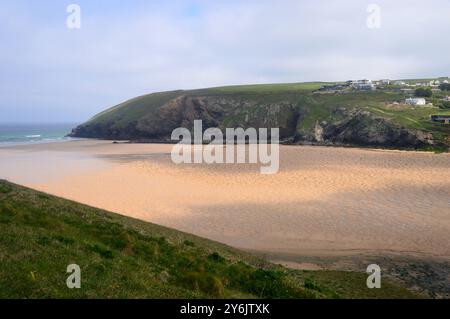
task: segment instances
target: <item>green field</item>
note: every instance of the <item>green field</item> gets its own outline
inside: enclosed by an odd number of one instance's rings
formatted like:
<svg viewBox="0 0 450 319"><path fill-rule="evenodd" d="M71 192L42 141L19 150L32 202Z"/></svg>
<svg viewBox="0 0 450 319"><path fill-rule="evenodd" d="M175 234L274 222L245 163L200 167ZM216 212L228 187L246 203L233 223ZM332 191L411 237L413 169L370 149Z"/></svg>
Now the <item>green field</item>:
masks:
<svg viewBox="0 0 450 319"><path fill-rule="evenodd" d="M0 181L0 298L228 298L411 298L422 297L384 278L381 289L367 289L366 284L366 274L362 272L318 271L299 271L286 269L249 254L218 243L174 230L97 209L39 192L4 181ZM81 289L69 289L66 285L66 269L69 264L78 264L81 269Z"/></svg>

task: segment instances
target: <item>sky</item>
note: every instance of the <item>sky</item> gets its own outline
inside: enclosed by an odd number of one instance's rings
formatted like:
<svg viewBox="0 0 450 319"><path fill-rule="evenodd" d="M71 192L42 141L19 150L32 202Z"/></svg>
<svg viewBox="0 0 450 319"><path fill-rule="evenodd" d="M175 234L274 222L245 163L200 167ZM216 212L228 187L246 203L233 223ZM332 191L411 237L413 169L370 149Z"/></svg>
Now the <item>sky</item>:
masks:
<svg viewBox="0 0 450 319"><path fill-rule="evenodd" d="M398 0L394 1L364 0L282 0L276 1L254 0L165 1L121 0L39 0L13 0L0 2L0 122L82 122L104 109L136 96L159 91L241 84L345 80L363 78L377 79L424 78L450 75L450 42L448 38L450 27L450 0ZM80 28L68 28L67 20L74 15L66 10L71 3L80 7Z"/></svg>

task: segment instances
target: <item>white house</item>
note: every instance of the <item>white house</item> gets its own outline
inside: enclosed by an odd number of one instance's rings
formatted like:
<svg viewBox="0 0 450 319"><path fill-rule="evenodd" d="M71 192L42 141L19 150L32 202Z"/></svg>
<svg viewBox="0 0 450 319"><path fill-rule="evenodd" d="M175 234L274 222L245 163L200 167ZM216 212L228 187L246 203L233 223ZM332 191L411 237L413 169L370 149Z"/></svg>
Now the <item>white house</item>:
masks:
<svg viewBox="0 0 450 319"><path fill-rule="evenodd" d="M406 104L413 105L426 105L426 100L423 98L407 98L405 101Z"/></svg>
<svg viewBox="0 0 450 319"><path fill-rule="evenodd" d="M438 81L430 81L429 84L429 86L434 87L436 87L440 85L437 83L441 83Z"/></svg>

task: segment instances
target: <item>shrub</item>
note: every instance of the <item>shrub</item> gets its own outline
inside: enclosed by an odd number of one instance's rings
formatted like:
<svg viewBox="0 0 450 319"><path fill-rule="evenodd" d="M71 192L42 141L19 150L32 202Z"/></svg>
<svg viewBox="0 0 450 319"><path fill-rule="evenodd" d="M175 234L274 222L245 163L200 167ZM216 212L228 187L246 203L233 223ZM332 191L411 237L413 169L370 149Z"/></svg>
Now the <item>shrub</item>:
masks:
<svg viewBox="0 0 450 319"><path fill-rule="evenodd" d="M223 297L224 287L221 281L218 277L208 274L201 272L187 272L179 275L177 281L183 286L189 289L199 290L211 296L216 297Z"/></svg>
<svg viewBox="0 0 450 319"><path fill-rule="evenodd" d="M315 290L321 292L322 290L318 284L313 280L310 278L305 278L305 280L304 284L305 288L312 290Z"/></svg>
<svg viewBox="0 0 450 319"><path fill-rule="evenodd" d="M8 223L12 221L13 219L17 214L17 212L15 208L7 203L0 206L0 223Z"/></svg>
<svg viewBox="0 0 450 319"><path fill-rule="evenodd" d="M97 253L103 258L107 259L111 259L114 257L112 251L106 248L104 248L97 244L92 245L88 246L89 250L90 250Z"/></svg>
<svg viewBox="0 0 450 319"><path fill-rule="evenodd" d="M154 243L153 243L139 241L139 242L135 243L132 249L135 254L145 259L146 260L153 260L156 256L156 254L158 250L156 246L158 245Z"/></svg>
<svg viewBox="0 0 450 319"><path fill-rule="evenodd" d="M0 182L0 193L4 193L4 194L8 193L12 191L12 187L10 185L4 184Z"/></svg>
<svg viewBox="0 0 450 319"><path fill-rule="evenodd" d="M73 239L64 237L65 236L57 235L53 237L53 238L62 243L66 245L69 245L74 243L75 241Z"/></svg>
<svg viewBox="0 0 450 319"><path fill-rule="evenodd" d="M450 101L443 101L440 106L441 108L446 109L450 109Z"/></svg>
<svg viewBox="0 0 450 319"><path fill-rule="evenodd" d="M194 242L193 242L189 240L186 240L182 243L187 246L193 247L195 246Z"/></svg>
<svg viewBox="0 0 450 319"><path fill-rule="evenodd" d="M225 258L222 257L219 253L215 252L211 254L208 257L208 259L212 261L221 263L225 262Z"/></svg>
<svg viewBox="0 0 450 319"><path fill-rule="evenodd" d="M432 92L430 88L419 88L415 90L415 96L418 97L430 97L432 96Z"/></svg>
<svg viewBox="0 0 450 319"><path fill-rule="evenodd" d="M287 288L283 281L285 274L281 271L258 269L253 271L249 279L249 290L257 296L263 298L272 298L283 297L287 295Z"/></svg>

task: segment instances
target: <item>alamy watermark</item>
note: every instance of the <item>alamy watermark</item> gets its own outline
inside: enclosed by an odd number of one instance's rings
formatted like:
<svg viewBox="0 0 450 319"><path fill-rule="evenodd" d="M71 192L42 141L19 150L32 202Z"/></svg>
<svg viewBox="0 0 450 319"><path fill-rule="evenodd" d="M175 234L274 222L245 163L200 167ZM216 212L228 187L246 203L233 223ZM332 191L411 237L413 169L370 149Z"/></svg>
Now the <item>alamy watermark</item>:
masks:
<svg viewBox="0 0 450 319"><path fill-rule="evenodd" d="M376 264L371 264L367 267L366 272L371 275L369 275L366 281L366 284L369 289L377 288L381 288L381 267Z"/></svg>
<svg viewBox="0 0 450 319"><path fill-rule="evenodd" d="M67 273L71 274L67 277L66 284L69 289L72 289L77 288L77 289L81 288L81 270L79 265L75 264L71 264L67 266Z"/></svg>
<svg viewBox="0 0 450 319"><path fill-rule="evenodd" d="M381 27L381 9L379 5L377 4L371 4L367 6L366 12L370 14L369 15L366 20L366 24L367 28L372 29L380 29Z"/></svg>
<svg viewBox="0 0 450 319"><path fill-rule="evenodd" d="M255 128L226 128L225 134L218 128L208 128L203 133L203 125L202 120L194 120L193 138L190 131L185 128L177 128L172 132L171 139L174 141L181 141L172 147L171 157L173 162L177 164L184 163L192 163L197 164L204 163L208 164L219 163L261 163L260 172L263 174L274 174L278 172L279 168L279 128L270 128L270 135L267 128L259 128L258 132ZM205 142L210 142L205 145Z"/></svg>
<svg viewBox="0 0 450 319"><path fill-rule="evenodd" d="M66 20L66 25L68 29L80 29L81 27L81 7L77 4L71 4L67 6L66 11L69 14Z"/></svg>

